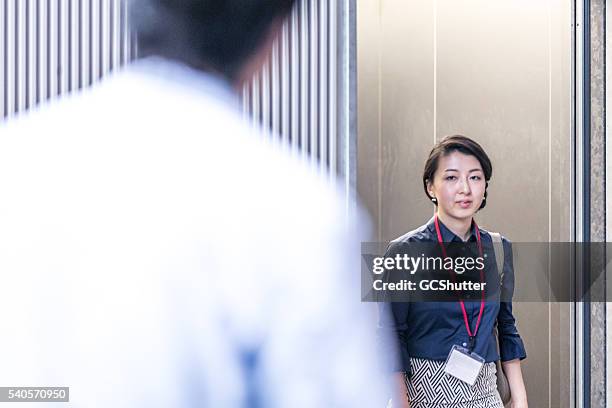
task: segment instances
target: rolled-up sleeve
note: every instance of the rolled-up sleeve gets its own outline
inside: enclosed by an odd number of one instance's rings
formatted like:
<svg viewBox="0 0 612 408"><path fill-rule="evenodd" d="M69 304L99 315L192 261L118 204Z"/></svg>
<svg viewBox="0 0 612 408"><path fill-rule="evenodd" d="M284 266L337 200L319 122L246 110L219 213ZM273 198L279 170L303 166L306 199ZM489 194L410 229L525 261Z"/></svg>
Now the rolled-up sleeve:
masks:
<svg viewBox="0 0 612 408"><path fill-rule="evenodd" d="M378 334L379 344L379 352L383 357L386 367L389 372L405 372L409 374L411 369L407 346L407 337L406 333L408 326L408 315L410 303L398 302L385 302L379 304ZM392 243L385 253L385 257L391 257L400 252L401 243Z"/></svg>
<svg viewBox="0 0 612 408"><path fill-rule="evenodd" d="M502 300L500 303L500 308L497 320L498 334L500 354L501 361L509 361L515 359L522 359L526 358L526 351L522 340L516 327L516 323L512 311L512 302L507 300L512 299L514 287L514 276L512 246L510 241L503 237L504 257L504 272L502 286Z"/></svg>

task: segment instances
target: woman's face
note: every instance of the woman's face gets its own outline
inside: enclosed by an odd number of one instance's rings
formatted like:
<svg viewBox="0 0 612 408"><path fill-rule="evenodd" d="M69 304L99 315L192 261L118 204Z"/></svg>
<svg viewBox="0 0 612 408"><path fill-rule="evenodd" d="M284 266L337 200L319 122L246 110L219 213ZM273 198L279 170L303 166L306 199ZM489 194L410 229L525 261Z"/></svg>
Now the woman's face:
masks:
<svg viewBox="0 0 612 408"><path fill-rule="evenodd" d="M428 184L428 189L431 196L437 199L439 214L458 219L471 218L480 207L485 194L485 182L484 173L478 159L474 156L455 151L439 158L438 167L434 174L433 181Z"/></svg>

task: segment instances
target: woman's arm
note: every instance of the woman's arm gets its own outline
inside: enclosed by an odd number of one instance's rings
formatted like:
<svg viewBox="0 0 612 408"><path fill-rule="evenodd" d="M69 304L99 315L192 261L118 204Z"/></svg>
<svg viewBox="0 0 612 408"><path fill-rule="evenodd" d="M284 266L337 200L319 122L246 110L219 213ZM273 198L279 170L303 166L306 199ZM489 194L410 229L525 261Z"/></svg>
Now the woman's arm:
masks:
<svg viewBox="0 0 612 408"><path fill-rule="evenodd" d="M409 404L407 389L404 377L404 373L395 373L396 380L393 382L396 384L395 389L395 394L392 399L392 408L410 408L410 402Z"/></svg>
<svg viewBox="0 0 612 408"><path fill-rule="evenodd" d="M512 305L511 301L514 290L514 274L512 248L511 242L502 237L504 248L504 270L502 288L502 299L497 320L500 354L503 369L509 383L512 399L512 408L523 408L527 407L527 400L526 391L521 370L520 361L526 357L525 347L516 327L516 323L512 311Z"/></svg>
<svg viewBox="0 0 612 408"><path fill-rule="evenodd" d="M390 375L392 375L393 393L391 397L392 404L392 408L410 408L407 395L407 387L404 379L405 373L411 371L410 358L407 351L406 336L406 331L408 327L409 303L403 302L384 302L379 304L379 322L378 331L380 340L379 344L383 346L381 349L381 354ZM385 254L385 257L393 257L397 254L402 253L403 243L398 242L391 243Z"/></svg>
<svg viewBox="0 0 612 408"><path fill-rule="evenodd" d="M396 319L405 320L407 316L408 303L384 303L380 305L379 326L379 332L381 344L387 343L391 340L396 343L392 353L387 346L387 352L383 351L382 357L386 360L386 365L392 376L393 393L391 397L392 403L392 408L409 408L408 394L405 379L405 373L410 372L411 368L409 357L406 348L403 324L398 326Z"/></svg>
<svg viewBox="0 0 612 408"><path fill-rule="evenodd" d="M508 380L511 392L511 408L526 408L528 407L526 391L523 379L521 368L520 359L513 359L513 360L502 362L503 370Z"/></svg>

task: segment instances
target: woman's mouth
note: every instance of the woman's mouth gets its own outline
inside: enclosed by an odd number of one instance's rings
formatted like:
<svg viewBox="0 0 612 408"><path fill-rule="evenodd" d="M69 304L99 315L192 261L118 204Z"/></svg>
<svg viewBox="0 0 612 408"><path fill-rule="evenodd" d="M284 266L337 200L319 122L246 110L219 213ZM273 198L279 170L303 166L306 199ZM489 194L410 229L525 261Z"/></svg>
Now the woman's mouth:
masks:
<svg viewBox="0 0 612 408"><path fill-rule="evenodd" d="M459 201L457 202L461 208L468 208L472 205L472 201L470 200L462 200L464 201Z"/></svg>

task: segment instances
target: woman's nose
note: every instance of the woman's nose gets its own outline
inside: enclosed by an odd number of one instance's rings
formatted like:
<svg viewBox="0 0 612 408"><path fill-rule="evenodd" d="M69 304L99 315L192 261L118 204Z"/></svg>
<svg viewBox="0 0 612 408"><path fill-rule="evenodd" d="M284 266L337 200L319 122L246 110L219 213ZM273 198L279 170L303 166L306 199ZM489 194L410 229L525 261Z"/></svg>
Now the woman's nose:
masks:
<svg viewBox="0 0 612 408"><path fill-rule="evenodd" d="M466 193L464 194L469 194L470 192L470 188L469 183L467 179L464 179L462 183L462 192Z"/></svg>

